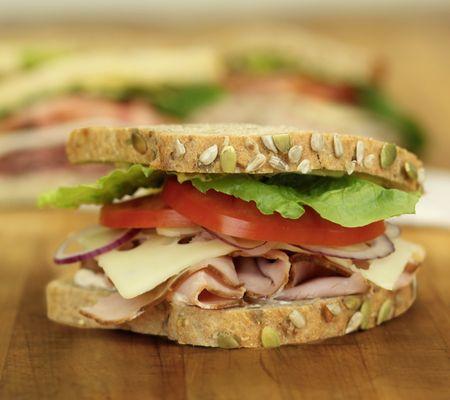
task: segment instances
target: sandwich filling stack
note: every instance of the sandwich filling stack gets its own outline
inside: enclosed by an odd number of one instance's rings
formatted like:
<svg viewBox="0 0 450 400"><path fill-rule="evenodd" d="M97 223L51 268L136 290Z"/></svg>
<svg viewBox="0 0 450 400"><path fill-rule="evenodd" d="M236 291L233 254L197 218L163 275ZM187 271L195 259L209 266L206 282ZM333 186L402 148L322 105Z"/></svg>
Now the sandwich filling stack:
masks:
<svg viewBox="0 0 450 400"><path fill-rule="evenodd" d="M63 187L41 195L38 205L45 207L75 208L85 204L101 205L98 224L71 235L57 250L54 259L57 264L80 263L76 274L52 281L47 288L48 317L54 321L79 327L119 329L164 336L183 344L229 348L246 347L271 347L308 342L368 329L400 315L410 307L416 296L416 272L425 257L421 246L403 239L399 228L386 220L402 214L413 213L421 195L424 170L416 156L393 144L363 137L335 133L303 131L297 128L236 124L190 124L184 125L158 125L135 128L90 127L73 131L67 145L68 158L73 163L115 163L118 168L91 185Z"/></svg>

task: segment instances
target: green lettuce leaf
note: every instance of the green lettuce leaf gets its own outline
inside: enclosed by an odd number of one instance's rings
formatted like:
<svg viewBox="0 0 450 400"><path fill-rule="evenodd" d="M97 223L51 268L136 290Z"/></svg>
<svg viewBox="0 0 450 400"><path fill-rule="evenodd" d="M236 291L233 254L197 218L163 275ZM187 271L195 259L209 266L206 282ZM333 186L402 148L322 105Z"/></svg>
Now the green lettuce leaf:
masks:
<svg viewBox="0 0 450 400"><path fill-rule="evenodd" d="M240 72L244 72L252 74L269 74L279 72L294 72L299 68L295 61L291 60L284 55L265 51L252 51L232 57L228 61L229 66L232 71Z"/></svg>
<svg viewBox="0 0 450 400"><path fill-rule="evenodd" d="M21 56L21 65L22 69L26 70L30 70L39 66L47 62L63 56L63 55L67 54L67 50L60 48L48 48L44 47L30 47L23 49Z"/></svg>
<svg viewBox="0 0 450 400"><path fill-rule="evenodd" d="M216 177L206 180L198 178L193 179L192 183L195 188L204 193L210 189L236 197L246 201L254 201L259 210L264 214L272 214L276 212L280 213L283 217L293 219L299 218L304 212L304 208L299 204L297 191L291 187L269 185L245 175L226 175L224 176Z"/></svg>
<svg viewBox="0 0 450 400"><path fill-rule="evenodd" d="M83 204L103 204L110 203L115 199L119 199L126 195L133 194L138 188L149 188L158 187L162 184L164 176L161 172L154 171L150 168L138 164L134 164L127 169L116 169L109 174L99 179L96 183L88 185L81 185L73 187L62 187L50 192L42 194L38 199L38 207L76 208Z"/></svg>
<svg viewBox="0 0 450 400"><path fill-rule="evenodd" d="M217 85L207 84L198 84L178 87L165 86L157 88L133 87L126 87L118 89L103 89L96 94L119 101L124 101L138 98L147 101L160 111L169 115L184 119L198 109L215 102L225 94L225 90L221 87Z"/></svg>
<svg viewBox="0 0 450 400"><path fill-rule="evenodd" d="M305 211L305 206L309 206L318 212L323 218L343 226L352 227L364 226L372 222L407 213L414 213L416 204L420 197L420 193L412 193L394 189L387 189L373 182L350 176L338 177L289 174L281 174L257 178L247 175L234 174L230 175L201 175L179 174L178 178L180 182L191 181L194 187L203 193L213 190L230 195L248 202L253 201L263 214L272 214L276 212L288 219L298 219ZM157 188L162 186L165 174L137 164L125 169L118 169L101 178L94 184L60 188L54 191L41 195L38 200L39 207L50 206L64 208L74 208L84 204L104 204L134 193L138 188Z"/></svg>
<svg viewBox="0 0 450 400"><path fill-rule="evenodd" d="M420 197L420 193L410 193L395 189L387 189L373 182L349 176L337 178L318 176L303 176L291 174L276 176L259 180L245 175L224 175L215 177L210 175L208 179L192 178L192 185L202 192L206 192L211 189L228 194L246 201L254 201L258 209L264 214L280 213L284 218L297 219L304 213L304 206L309 206L319 213L323 218L346 227L356 227L403 214L415 212L415 205Z"/></svg>
<svg viewBox="0 0 450 400"><path fill-rule="evenodd" d="M162 88L158 91L154 91L149 95L149 99L154 106L162 112L181 118L185 118L198 109L215 102L223 96L225 92L221 87L210 85L195 85L182 88Z"/></svg>

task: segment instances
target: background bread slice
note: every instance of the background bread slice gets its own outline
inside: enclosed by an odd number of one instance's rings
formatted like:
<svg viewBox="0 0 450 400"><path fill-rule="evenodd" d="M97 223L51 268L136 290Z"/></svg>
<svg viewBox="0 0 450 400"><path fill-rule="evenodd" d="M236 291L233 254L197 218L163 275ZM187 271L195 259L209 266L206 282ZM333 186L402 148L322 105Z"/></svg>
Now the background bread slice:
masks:
<svg viewBox="0 0 450 400"><path fill-rule="evenodd" d="M228 60L252 53L278 55L297 64L300 70L321 80L336 83L350 83L358 85L366 85L371 83L379 72L380 60L362 48L351 46L313 32L308 31L296 25L267 23L263 24L248 24L229 27L222 29L216 29L212 36L212 42L217 44L218 49L222 51Z"/></svg>
<svg viewBox="0 0 450 400"><path fill-rule="evenodd" d="M405 312L414 302L416 295L415 279L411 285L392 292L374 287L365 295L336 297L332 298L290 302L274 302L244 307L239 307L222 310L205 310L195 307L164 302L148 309L140 316L131 322L118 326L105 326L83 316L78 311L81 307L94 304L99 297L108 295L109 291L88 289L75 286L70 278L51 281L47 287L47 312L50 319L56 322L83 328L121 329L140 333L166 336L170 339L182 344L217 347L267 347L271 345L299 344L343 335L358 329L368 329L397 316Z"/></svg>
<svg viewBox="0 0 450 400"><path fill-rule="evenodd" d="M0 114L5 114L30 103L42 97L55 96L73 91L74 86L83 92L94 93L107 93L111 91L133 87L152 88L164 86L181 86L210 83L216 83L222 79L224 70L219 57L213 49L204 47L167 47L161 47L120 49L116 51L110 50L91 51L52 60L26 74L22 74L11 77L0 85Z"/></svg>
<svg viewBox="0 0 450 400"><path fill-rule="evenodd" d="M398 130L386 121L361 108L354 105L325 102L307 95L287 93L271 94L269 103L266 96L256 93L239 92L227 95L224 99L207 106L195 112L190 118L190 122L199 123L254 123L264 125L275 125L286 124L294 126L300 126L306 130L316 130L324 132L344 132L351 135L359 135L385 141L391 141L401 145L398 135Z"/></svg>
<svg viewBox="0 0 450 400"><path fill-rule="evenodd" d="M249 173L262 174L286 172L315 173L331 172L349 174L353 173L370 176L381 181L386 185L408 190L420 190L423 174L422 164L415 155L397 146L370 138L337 133L304 131L298 128L282 126L275 127L246 124L186 124L182 125L157 125L134 128L120 128L94 127L78 129L72 132L66 148L70 161L75 163L96 162L124 162L145 164L159 170L187 173Z"/></svg>

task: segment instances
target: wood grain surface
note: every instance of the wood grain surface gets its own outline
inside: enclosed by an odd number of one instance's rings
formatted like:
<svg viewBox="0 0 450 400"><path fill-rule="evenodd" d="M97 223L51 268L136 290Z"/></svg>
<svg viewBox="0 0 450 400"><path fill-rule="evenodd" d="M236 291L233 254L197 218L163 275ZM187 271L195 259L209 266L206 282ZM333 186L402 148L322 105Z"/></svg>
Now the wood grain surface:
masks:
<svg viewBox="0 0 450 400"><path fill-rule="evenodd" d="M51 258L56 245L69 232L94 221L96 215L56 212L9 211L0 215L2 226L0 233L0 368L2 376L0 390L0 399L95 399L99 398L118 399L230 399L357 399L450 399L449 331L450 281L449 265L450 231L405 228L405 236L424 245L428 253L426 262L419 274L419 298L407 314L372 330L314 344L270 350L225 350L179 346L163 339L118 331L83 330L58 325L45 319L44 285L65 268L52 265Z"/></svg>
<svg viewBox="0 0 450 400"><path fill-rule="evenodd" d="M450 231L431 229L404 229L405 236L424 245L429 255L419 274L419 296L417 302L407 314L372 330L314 344L270 350L225 350L177 346L163 339L116 331L81 330L58 325L47 320L45 314L44 285L62 271L51 263L53 251L66 234L95 220L95 215L70 212L39 212L20 210L0 211L0 399L324 399L450 399L450 362L449 357L450 333ZM413 20L341 19L306 22L307 26L354 43L366 45L386 55L392 68L386 84L393 96L422 120L430 133L430 144L426 157L431 164L450 168L448 127L450 123L450 17L425 17Z"/></svg>

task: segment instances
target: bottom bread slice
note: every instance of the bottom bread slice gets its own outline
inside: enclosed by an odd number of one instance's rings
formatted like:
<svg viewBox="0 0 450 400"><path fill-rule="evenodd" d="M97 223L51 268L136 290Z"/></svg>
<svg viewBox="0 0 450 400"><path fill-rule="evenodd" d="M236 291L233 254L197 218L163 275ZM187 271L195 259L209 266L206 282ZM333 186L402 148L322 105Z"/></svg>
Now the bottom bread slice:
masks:
<svg viewBox="0 0 450 400"><path fill-rule="evenodd" d="M415 277L411 284L395 291L389 291L373 286L367 294L297 301L264 301L242 307L237 307L220 310L207 310L192 306L164 302L146 309L144 313L132 321L119 325L102 325L79 314L79 308L92 305L102 296L110 294L107 290L88 289L76 286L69 277L50 282L46 290L48 318L56 322L82 328L122 329L144 334L161 335L182 344L228 348L247 347L275 347L280 345L305 343L343 335L361 329L369 329L403 313L411 306L416 297L416 284Z"/></svg>

